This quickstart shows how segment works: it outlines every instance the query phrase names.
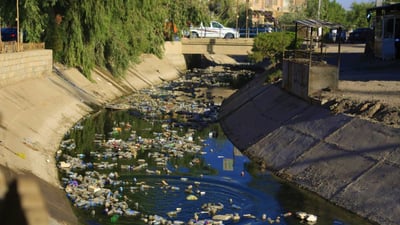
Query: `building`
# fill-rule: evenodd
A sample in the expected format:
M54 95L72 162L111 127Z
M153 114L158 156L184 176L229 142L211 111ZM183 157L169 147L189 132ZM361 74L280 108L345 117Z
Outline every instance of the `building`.
M250 19L253 26L262 25L266 25L268 24L273 25L274 21L274 18L278 17L284 13L288 13L299 7L303 7L306 3L306 0L237 0L241 3L246 5L251 12L249 20Z
M369 9L367 14L371 19L371 24L374 28L374 34L373 41L372 45L375 56L384 60L391 59L400 58L400 3L395 4L379 6Z

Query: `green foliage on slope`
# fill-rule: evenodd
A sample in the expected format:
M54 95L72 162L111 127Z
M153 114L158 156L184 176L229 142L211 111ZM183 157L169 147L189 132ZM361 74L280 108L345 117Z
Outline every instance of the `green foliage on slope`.
M188 20L195 21L202 21L208 14L208 8L199 1L173 0L125 0L121 1L113 0L109 1L87 0L82 1L70 0L19 0L20 27L26 34L28 42L45 42L47 48L53 49L54 60L79 69L90 78L90 72L96 65L106 68L115 76L122 76L130 64L138 61L140 55L144 53L154 54L160 57L162 56L166 21L172 21L181 31L187 24ZM3 26L16 26L15 20L16 16L16 0L1 0L0 5L0 17Z

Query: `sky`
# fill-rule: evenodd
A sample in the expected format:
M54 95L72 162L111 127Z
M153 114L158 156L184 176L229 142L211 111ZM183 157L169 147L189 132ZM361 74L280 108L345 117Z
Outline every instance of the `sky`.
M361 3L364 2L375 2L375 0L336 0L336 2L343 6L344 9L349 10L350 10L350 7L353 2Z

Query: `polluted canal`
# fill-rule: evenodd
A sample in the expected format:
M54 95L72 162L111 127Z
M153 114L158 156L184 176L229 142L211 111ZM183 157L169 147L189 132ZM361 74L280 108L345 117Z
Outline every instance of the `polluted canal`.
M267 171L260 171L258 166L240 153L225 136L218 123L218 110L223 99L227 94L220 95L215 93L232 93L232 86L236 88L254 76L253 72L242 70L233 71L225 69L208 69L191 71L177 80L139 91L82 120L67 132L56 156L62 186L81 224L236 224L301 224L366 225L371 224L355 215L331 204L313 194L309 193L279 179Z

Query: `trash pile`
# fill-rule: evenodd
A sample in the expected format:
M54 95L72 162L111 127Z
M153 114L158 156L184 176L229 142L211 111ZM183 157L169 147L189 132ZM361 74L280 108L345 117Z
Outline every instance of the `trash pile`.
M128 111L132 117L137 117L153 125L146 136L142 136L142 132L132 121L115 121L110 131L103 133L95 133L93 139L93 150L79 149L79 145L69 134L62 142L56 155L57 163L60 173L62 187L74 206L88 212L94 217L100 214L109 218L112 223L116 223L121 217L133 217L139 219L146 224L223 224L227 222L237 222L243 219L267 221L271 223L279 223L281 217L289 217L292 213L286 213L272 219L264 214L260 218L248 213L239 214L240 206L229 200L229 213L226 213L227 208L222 202L209 202L198 206L199 210L192 213L193 217L188 221L180 221L177 216L182 212L182 208L171 205L172 209L163 216L149 213L134 196L139 196L144 199L154 197L153 191L159 190L166 195L184 191L187 201L195 202L207 195L206 191L202 190L202 183L198 181L192 181L181 174L190 174L190 168L200 168L199 178L208 172L209 166L204 164L202 156L208 153L204 151L204 139L198 135L199 131L213 123L217 122L219 106L213 102L213 96L208 91L210 87L228 87L230 83L226 74L218 76L205 73L205 77L198 77L198 71L186 75L178 80L142 90L124 99L124 103L111 104L106 107L112 111L119 109ZM85 131L84 123L80 121L69 133ZM185 188L168 182L169 177L179 177L180 184L184 184ZM148 175L156 177L157 182L147 182ZM311 216L306 214L302 220L312 222ZM208 132L209 138L217 135L215 131ZM133 180L125 178L129 176L134 176ZM123 140L121 136L128 136Z

